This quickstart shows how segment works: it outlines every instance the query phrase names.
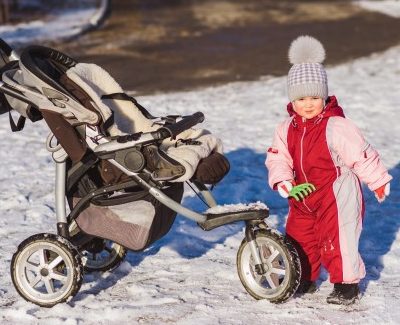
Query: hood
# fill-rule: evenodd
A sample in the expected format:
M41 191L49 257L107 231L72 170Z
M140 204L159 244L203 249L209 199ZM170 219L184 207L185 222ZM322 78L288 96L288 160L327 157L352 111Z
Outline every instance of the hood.
M336 116L345 117L343 110L338 104L337 100L335 96L329 96L325 107L321 114L308 121L312 121L316 119L327 118L327 117ZM301 117L294 111L293 106L291 101L287 106L287 110L290 116L294 116L296 120L301 120Z

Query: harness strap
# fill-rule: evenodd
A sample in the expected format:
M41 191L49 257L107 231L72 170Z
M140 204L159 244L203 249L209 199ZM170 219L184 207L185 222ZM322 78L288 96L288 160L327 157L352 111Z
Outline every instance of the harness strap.
M130 101L135 104L135 105L141 112L146 118L151 119L155 119L158 117L155 117L148 112L147 109L140 105L134 97L130 96L125 93L113 93L111 94L103 95L102 94L101 99L108 99L121 100Z
M112 110L111 115L105 122L104 122L102 126L104 130L102 131L108 130L114 123L114 113Z
M15 123L11 114L11 110L13 109L6 99L4 94L0 94L0 102L3 109L4 107L4 113L8 111L10 125L12 132L16 132L21 131L24 127L26 119L23 115L20 115L19 119L18 119L17 123Z
M25 117L21 115L18 120L16 125L13 119L11 114L11 110L9 110L9 117L10 125L12 132L16 132L20 131L24 128L26 119Z

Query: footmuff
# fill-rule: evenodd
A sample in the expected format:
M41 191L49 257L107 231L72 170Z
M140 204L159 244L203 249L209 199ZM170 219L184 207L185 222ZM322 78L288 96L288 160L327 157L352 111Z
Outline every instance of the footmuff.
M221 181L225 175L229 172L230 168L230 164L226 157L221 154L217 152L213 152L207 157L201 160L200 161L194 174L192 180L198 181L205 184L215 184Z

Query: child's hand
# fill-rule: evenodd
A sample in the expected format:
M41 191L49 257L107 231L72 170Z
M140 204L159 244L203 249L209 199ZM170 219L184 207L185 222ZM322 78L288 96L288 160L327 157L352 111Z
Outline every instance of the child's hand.
M304 183L296 186L294 181L283 181L277 185L278 191L281 196L285 198L293 197L296 201L299 201L303 199L317 189L315 187L313 184L309 183Z
M374 191L375 196L379 203L382 203L390 193L390 183L388 183L380 187L375 190Z
M304 183L293 187L289 194L289 197L293 197L296 201L299 201L303 199L316 190L315 186L313 184L309 183Z
M278 192L283 198L287 198L290 196L290 192L295 184L295 182L286 180L281 182L277 185Z

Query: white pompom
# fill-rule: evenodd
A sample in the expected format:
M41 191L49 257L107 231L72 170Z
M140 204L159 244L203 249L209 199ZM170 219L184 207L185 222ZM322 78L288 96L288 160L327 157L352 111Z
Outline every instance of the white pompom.
M290 46L288 54L289 60L291 64L310 63L322 63L325 58L325 50L322 44L318 40L313 37L309 36L300 36L293 41Z

